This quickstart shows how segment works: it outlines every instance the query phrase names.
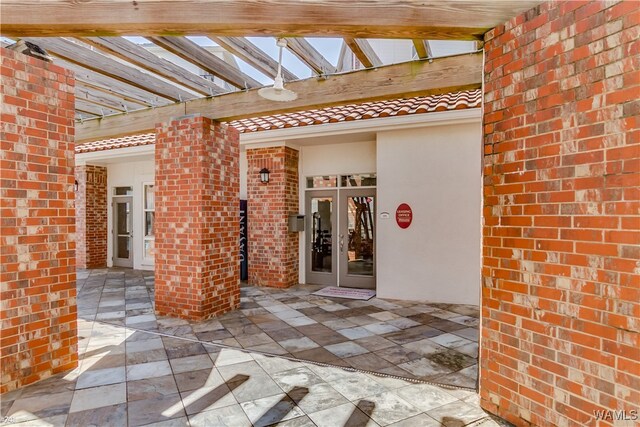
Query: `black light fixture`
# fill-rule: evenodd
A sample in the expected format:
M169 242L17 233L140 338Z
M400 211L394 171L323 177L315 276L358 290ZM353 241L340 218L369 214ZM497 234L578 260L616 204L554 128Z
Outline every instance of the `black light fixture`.
M270 172L267 168L262 168L259 173L260 175L260 181L265 184L269 182L269 178Z
M74 185L74 190L76 193L79 189L79 184L77 180L75 180Z

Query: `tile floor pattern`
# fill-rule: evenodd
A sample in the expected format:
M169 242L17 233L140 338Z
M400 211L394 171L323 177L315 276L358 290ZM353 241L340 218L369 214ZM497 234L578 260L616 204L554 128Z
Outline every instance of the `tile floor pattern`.
M472 317L472 307L462 308L453 315L452 308L423 306L432 311L419 311L416 305L374 299L363 305L350 300L335 301L311 296L309 287L298 287L286 293L264 289L243 288L242 310L205 323L193 324L170 318L156 318L152 311L153 274L139 271L111 269L78 272L79 342L80 364L78 369L1 396L1 414L4 424L70 426L106 425L119 426L269 426L420 426L507 425L480 410L475 391L422 383L346 370L338 366L319 365L265 354L281 352L284 356L302 357L313 351L323 354L328 363L362 367L361 362L379 372L411 366L416 376L437 371L442 363L426 356L440 353L450 355L455 339L469 339L455 333L469 328L456 328L428 337L419 335L430 330L410 323L434 314L432 322L463 322L459 317ZM437 350L439 345L446 349L386 365L389 359L398 360L427 344ZM426 369L413 361L431 360ZM228 345L247 347L236 350ZM338 339L337 334L351 340Z
M321 286L299 285L285 290L250 286L241 287L241 309L206 322L192 323L179 319L156 316L153 309L153 272L111 269L81 272L78 281L80 287L78 301L79 317L144 330L278 355L398 376L472 388L476 387L477 369L479 312L478 306L431 304L373 298L365 301L321 297L310 294Z

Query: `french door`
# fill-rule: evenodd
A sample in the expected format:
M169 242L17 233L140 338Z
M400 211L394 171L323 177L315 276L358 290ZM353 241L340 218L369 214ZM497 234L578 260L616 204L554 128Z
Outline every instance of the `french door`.
M132 227L133 209L132 197L114 197L113 202L113 218L114 222L113 233L113 265L123 267L133 267L133 231Z
M375 202L376 198L375 189L346 188L338 190L309 190L306 194L306 282L315 284L375 289Z
M375 189L344 189L340 191L339 210L339 251L338 255L339 275L339 285L345 287L375 289L375 202L376 198Z
M336 229L337 223L336 219L337 195L337 190L315 190L306 192L306 222L305 226L306 244L306 283L335 286L337 284Z

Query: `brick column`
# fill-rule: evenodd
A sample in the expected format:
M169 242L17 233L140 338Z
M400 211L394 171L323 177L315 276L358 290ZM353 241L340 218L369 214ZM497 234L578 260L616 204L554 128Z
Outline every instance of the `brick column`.
M156 200L155 223L155 288L156 310L159 314L176 316L188 319L201 320L232 310L239 306L239 134L235 129L203 117L192 117L157 126L155 154L156 163L155 184Z
M107 242L108 236L107 203L107 168L94 165L77 165L75 169L75 179L78 183L78 189L75 194L76 208L76 263L78 268L103 268L107 266Z
M74 156L74 79L72 73L55 65L0 47L2 82L0 105L2 109L0 133L0 257L2 266L0 270L1 293L0 305L1 336L0 341L1 393L26 385L77 366L76 281L75 269Z
M638 95L640 91L640 26L637 2L546 2L487 33L485 39L484 196L482 324L480 367L480 393L482 406L517 425L564 426L616 424L613 417L631 416L640 409L640 226L639 214L640 154L640 124ZM608 421L597 422L593 411L624 411L603 413Z
M299 261L298 233L288 233L288 215L299 213L298 151L288 147L273 147L269 148L247 149L248 172L247 183L248 205L249 283L257 286L288 287L298 283ZM260 180L259 171L265 167L270 170L270 182L264 185Z

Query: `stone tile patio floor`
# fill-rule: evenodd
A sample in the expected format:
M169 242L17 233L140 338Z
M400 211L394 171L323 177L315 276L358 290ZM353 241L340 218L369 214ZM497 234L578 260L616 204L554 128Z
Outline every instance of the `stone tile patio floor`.
M96 270L81 273L80 286L78 306L80 318L175 336L305 360L356 368L362 370L471 388L475 388L477 375L478 306L430 304L374 298L368 301L321 297L310 294L322 286L300 285L284 290L260 287L242 286L240 309L206 322L195 323L173 318L155 316L153 308L153 274L149 271L113 270Z
M386 425L421 426L506 425L480 409L475 391L355 371L340 365L406 377L455 378L456 383L466 373L451 374L446 359L426 357L435 354L450 354L463 346L472 346L469 324L477 317L473 307L432 306L375 299L366 302L320 298L310 295L317 287L299 286L286 291L247 287L243 288L242 309L213 320L193 324L175 319L155 316L151 303L153 296L153 274L134 270L109 269L78 272L79 342L80 363L78 369L1 396L1 414L6 424L45 426L129 425L254 426L278 425L291 426L337 426ZM407 362L430 361L424 370L396 370L415 366ZM433 322L448 329L434 334ZM292 358L316 360L336 366L306 362ZM436 377L437 364L449 370ZM455 336L470 342L455 346ZM435 351L417 352L424 346Z

